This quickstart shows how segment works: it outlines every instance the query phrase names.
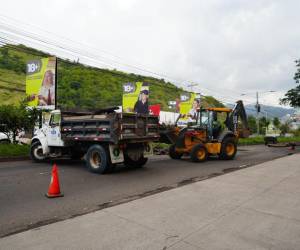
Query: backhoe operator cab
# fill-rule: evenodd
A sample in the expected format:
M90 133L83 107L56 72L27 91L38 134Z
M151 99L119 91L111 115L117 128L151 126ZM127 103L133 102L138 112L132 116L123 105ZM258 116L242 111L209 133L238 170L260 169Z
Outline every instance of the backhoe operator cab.
M250 133L248 126L246 113L242 101L238 101L233 109L225 108L200 108L197 113L197 117L194 124L190 124L185 128L180 128L176 126L172 132L166 135L173 145L170 146L169 153L170 157L174 159L179 159L184 155L190 155L192 161L197 162L202 162L206 160L209 155L217 155L221 159L225 159L227 160L232 159L236 156L238 138L243 137L248 137Z

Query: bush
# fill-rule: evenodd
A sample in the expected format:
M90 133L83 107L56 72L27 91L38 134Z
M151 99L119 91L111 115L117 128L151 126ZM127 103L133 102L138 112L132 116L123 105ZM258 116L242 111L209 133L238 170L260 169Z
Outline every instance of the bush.
M30 110L26 109L26 104L22 102L19 106L15 105L1 105L0 108L0 132L5 133L8 137L12 134L13 142L16 142L16 137L18 133L18 131L25 130L29 130L33 129L36 120L38 115L38 111L35 109Z

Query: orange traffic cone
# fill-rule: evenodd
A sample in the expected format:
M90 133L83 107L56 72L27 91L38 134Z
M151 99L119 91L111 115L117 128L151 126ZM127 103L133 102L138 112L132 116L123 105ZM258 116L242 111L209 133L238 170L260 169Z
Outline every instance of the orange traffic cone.
M59 183L58 172L56 164L54 164L52 170L51 180L50 183L49 187L48 192L46 195L46 197L51 198L60 197L64 196L60 191L60 187Z

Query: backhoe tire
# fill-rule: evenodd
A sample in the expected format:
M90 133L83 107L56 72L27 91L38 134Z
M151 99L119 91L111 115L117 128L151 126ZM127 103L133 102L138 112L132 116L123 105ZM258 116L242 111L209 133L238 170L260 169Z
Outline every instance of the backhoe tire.
M105 147L104 147L100 145L93 145L88 149L85 159L86 157L86 163L89 170L90 171L94 173L104 174L110 171L111 166L109 158L108 152Z
M221 150L219 157L222 160L230 160L234 159L235 156L237 152L237 143L235 139L230 137L231 138L226 138L222 141Z
M173 146L172 144L169 148L169 154L170 158L175 159L181 159L181 158L183 154L181 153L176 152L174 143Z
M40 145L42 144L38 141L31 143L30 154L30 156L33 161L38 162L43 162L46 158L44 154L43 153L42 145Z
M208 154L207 150L203 144L199 144L195 145L192 149L190 154L191 158L192 161L195 162L203 162L207 160Z

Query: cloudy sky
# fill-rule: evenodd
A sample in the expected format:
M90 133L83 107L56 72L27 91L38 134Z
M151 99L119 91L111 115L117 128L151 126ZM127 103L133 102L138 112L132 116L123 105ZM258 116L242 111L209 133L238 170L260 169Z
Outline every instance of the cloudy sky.
M213 95L224 101L231 102L242 97L246 103L255 102L255 91L260 91L260 101L265 104L278 105L278 99L289 89L295 86L293 79L295 68L294 60L300 57L300 33L298 29L300 21L300 0L255 0L251 1L233 0L213 0L209 1L195 0L147 0L58 0L46 1L40 0L32 1L0 0L2 2L0 12L0 34L4 35L5 27L16 27L46 39L51 39L57 43L74 48L84 50L84 55L91 55L94 59L72 54L74 58L79 57L79 61L103 67L115 68L150 75L149 71L156 73L164 78L168 78L185 87L192 82L198 84L192 88L203 93ZM73 57L68 53L52 48L57 53L66 57ZM6 32L6 36L13 40L20 38ZM33 45L32 41L24 39L23 43ZM42 49L44 44L33 44ZM276 93L265 93L271 90ZM248 95L241 96L242 92Z

